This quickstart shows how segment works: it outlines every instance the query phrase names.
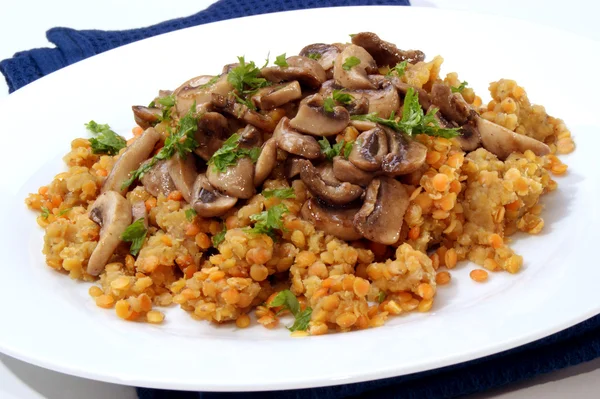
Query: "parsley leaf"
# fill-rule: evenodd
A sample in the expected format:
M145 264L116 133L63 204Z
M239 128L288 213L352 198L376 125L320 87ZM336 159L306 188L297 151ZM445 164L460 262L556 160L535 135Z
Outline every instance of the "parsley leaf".
M121 239L126 242L131 242L130 252L133 256L137 256L143 244L147 234L147 230L144 225L144 218L139 218L126 228L126 229L121 236Z
M238 159L247 156L254 162L256 162L261 150L258 146L251 149L247 149L239 148L239 141L241 136L236 133L231 135L213 155L207 163L213 167L215 171L225 172L228 167L236 164Z
M396 66L392 68L387 72L386 76L391 76L394 71L396 72L398 77L400 77L404 75L408 62L407 60L401 62L396 64Z
M299 302L295 295L290 290L286 289L278 293L268 305L268 307L282 307L282 310L289 310L295 318L295 321L292 326L286 328L292 332L297 331L305 331L308 327L312 314L312 310L309 306L305 310L301 311Z
M269 85L269 82L265 79L260 77L260 69L258 69L253 61L246 63L244 56L238 57L239 65L230 71L227 77L228 81L240 95L248 94L250 92Z
M360 64L361 60L354 56L349 56L351 57L346 58L343 64L342 63L342 68L347 71L348 71L353 67Z
M351 95L347 93L342 90L333 90L332 96L333 100L337 101L339 103L346 105L350 104L354 99L355 98Z
M462 92L468 84L468 82L467 81L462 81L458 87L451 87L451 92L454 93L462 93Z
M222 75L217 75L212 78L206 83L199 86L199 89L204 89L209 87L215 84L221 76Z
M286 57L286 53L284 53L282 54L277 56L275 62L274 60L274 64L283 68L288 67L289 65L287 62Z
M330 161L336 156L341 155L348 158L353 146L353 141L345 143L345 140L340 140L342 141L336 143L332 146L326 138L319 140L318 142L326 158Z
M283 230L283 214L290 212L284 204L279 204L274 206L273 206L267 210L250 216L250 219L255 222L254 226L250 230L251 233L256 234L265 234L273 237L275 234L275 230Z
M380 117L375 113L363 115L355 115L350 118L354 120L366 120L386 126L400 132L404 132L410 135L421 134L451 138L457 136L459 128L444 128L440 127L435 115L439 111L436 107L425 115L418 101L418 93L411 87L407 92L404 100L402 120L397 121L393 113L388 120Z
M289 188L266 190L263 191L262 194L265 198L269 198L274 197L281 199L285 199L296 198L293 188L289 187Z
M221 243L224 241L227 230L224 226L223 229L218 233L213 236L212 239L213 246L216 247Z
M174 95L170 95L168 96L160 98L159 98L155 101L162 105L168 108L170 108L174 106L175 104L175 99Z
M50 210L47 207L43 206L41 208L41 217L45 219L47 219L48 218L50 214Z
M197 212L192 208L190 208L185 211L185 216L188 221L192 221L197 215Z
M57 216L60 217L66 214L73 209L71 206L70 208L66 208L60 211Z
M314 60L318 60L321 59L322 55L318 53L309 53L308 52L307 57Z
M93 154L101 154L116 155L122 148L126 147L127 144L125 139L111 130L109 124L99 124L92 120L89 123L85 124L86 128L91 132L97 134L97 137L89 139Z
M378 299L378 303L382 303L385 299L387 295L386 294L384 291L380 291L380 292L377 299Z
M323 106L324 110L329 113L333 113L334 112L334 108L336 105L336 104L333 98L329 97L327 97L324 101Z

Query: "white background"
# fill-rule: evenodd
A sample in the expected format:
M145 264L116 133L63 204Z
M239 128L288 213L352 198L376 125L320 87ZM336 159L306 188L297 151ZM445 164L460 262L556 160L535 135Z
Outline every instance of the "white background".
M213 0L179 0L175 3L162 0L132 0L125 2L121 0L90 1L64 0L42 1L25 1L1 0L0 29L0 60L11 57L17 51L50 46L45 37L45 31L56 26L64 26L79 29L127 29L151 25L168 19L191 15L212 4ZM137 397L133 388L77 378L36 367L0 354L0 399L105 399L132 399ZM597 23L600 7L596 2L580 0L561 1L503 0L495 2L471 0L413 0L412 5L474 11L529 20L538 23L555 26L600 41L600 28ZM475 396L479 398L527 399L532 398L564 398L570 396L586 399L598 398L600 391L600 359L547 375L503 389ZM0 98L8 95L7 85L3 80L0 84ZM561 55L557 55L557 63L548 67L557 68L561 63ZM563 61L576 59L576 55L564 55ZM466 40L468 45L468 38L457 38L457 40ZM534 42L536 38L523 38ZM484 31L475 33L485 35ZM586 66L593 69L598 66Z

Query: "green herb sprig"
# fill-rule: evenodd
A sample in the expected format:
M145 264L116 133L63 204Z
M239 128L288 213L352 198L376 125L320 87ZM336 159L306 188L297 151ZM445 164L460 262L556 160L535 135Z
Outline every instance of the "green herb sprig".
M213 170L223 173L228 167L236 164L238 159L248 156L255 164L260 154L261 150L258 146L250 149L239 148L239 141L241 137L240 134L235 133L229 137L217 151L213 155L209 160L208 164L213 167Z
M265 234L275 238L275 230L284 230L283 223L283 215L290 212L284 204L279 204L274 206L273 206L267 210L250 216L250 219L255 222L254 226L248 230L253 234Z
M306 331L309 325L312 313L312 308L307 307L303 310L300 310L300 305L298 300L294 294L289 290L286 289L278 293L268 305L269 308L276 307L282 307L282 310L278 314L285 310L290 311L296 320L291 327L287 327L290 332L298 331Z
M147 230L144 225L144 218L139 218L126 228L126 229L121 236L121 239L126 242L131 242L130 252L133 256L137 256L143 244L147 234Z
M293 188L289 187L289 188L278 189L266 190L262 191L262 195L266 198L271 198L273 197L281 199L291 199L296 198L296 196Z
M342 63L342 68L347 71L348 71L355 66L359 65L361 63L360 59L354 56L349 56L351 57L346 58L343 64Z
M451 87L451 92L454 93L462 93L462 92L466 87L468 84L468 82L467 81L462 81L458 87Z
M341 155L345 158L348 159L354 145L354 141L345 142L345 140L340 140L342 141L336 143L332 146L326 138L319 140L318 142L325 157L330 161L336 156Z
M89 139L93 154L99 154L116 155L121 149L126 147L127 143L125 139L111 130L109 124L99 124L92 120L85 125L86 129L98 136Z

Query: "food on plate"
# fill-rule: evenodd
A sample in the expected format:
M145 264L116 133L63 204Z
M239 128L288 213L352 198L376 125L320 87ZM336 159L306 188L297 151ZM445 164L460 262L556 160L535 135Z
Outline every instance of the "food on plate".
M64 160L69 169L26 199L27 206L40 213L36 221L45 231L43 252L49 266L76 279L97 283L88 290L99 307L113 309L121 319L162 323L165 315L160 308L178 305L195 319L221 323L231 322L243 329L255 322L270 329L279 326L281 316L290 315L294 321L284 323L294 335L314 335L382 326L390 316L431 310L439 287L452 283L451 270L466 259L480 266L469 274L475 282L485 282L498 272L518 273L524 260L508 246L509 237L518 231L537 235L544 227L540 197L558 187L552 176L566 174L567 166L556 157L575 150L571 134L562 121L547 114L542 106L531 104L522 86L506 78L489 84L491 99L486 105L456 73L440 76L441 56L426 61L422 50L403 50L370 32L352 34L351 43L310 44L293 56L282 55L260 67L240 56L237 63L225 65L220 74L195 76L172 91L163 91L147 106L133 106L134 136L127 141L108 126L92 121L85 125L93 137L75 139Z

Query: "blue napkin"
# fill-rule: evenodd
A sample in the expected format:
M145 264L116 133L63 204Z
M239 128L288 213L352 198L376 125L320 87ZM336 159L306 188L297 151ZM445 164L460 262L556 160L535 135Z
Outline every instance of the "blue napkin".
M581 363L600 357L600 315L568 329L541 340L502 353L465 363L412 375L354 384L320 388L271 392L241 393L181 392L141 388L136 389L140 399L264 399L274 398L297 399L382 398L421 398L432 399L453 398L484 391L531 378L535 376ZM113 48L162 33L197 25L227 19L279 11L331 6L374 5L409 5L408 0L270 0L221 0L205 10L189 17L171 20L145 28L122 31L75 30L67 28L54 28L48 31L47 37L57 47L36 49L18 53L12 58L0 62L0 71L4 74L11 92L60 68Z

